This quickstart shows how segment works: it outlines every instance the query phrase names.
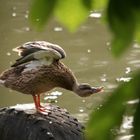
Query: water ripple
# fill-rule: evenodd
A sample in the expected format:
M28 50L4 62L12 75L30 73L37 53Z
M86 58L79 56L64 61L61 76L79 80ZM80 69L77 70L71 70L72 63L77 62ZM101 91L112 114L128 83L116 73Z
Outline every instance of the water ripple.
M90 14L89 17L94 18L101 18L102 16L103 15L99 12L94 12Z
M116 81L119 82L128 82L133 78L129 77L122 77L120 78L116 78Z

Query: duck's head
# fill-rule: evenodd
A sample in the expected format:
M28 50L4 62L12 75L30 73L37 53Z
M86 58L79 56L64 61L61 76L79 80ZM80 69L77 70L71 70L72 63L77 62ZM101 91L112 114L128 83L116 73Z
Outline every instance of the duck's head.
M82 97L86 97L91 95L95 93L97 93L103 91L103 87L92 87L88 84L77 84L74 88L74 92L80 96Z

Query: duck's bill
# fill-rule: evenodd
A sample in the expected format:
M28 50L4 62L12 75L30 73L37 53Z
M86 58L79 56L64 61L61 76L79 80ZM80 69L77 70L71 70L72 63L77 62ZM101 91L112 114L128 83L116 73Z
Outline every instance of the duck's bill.
M103 91L104 87L92 87L93 93L103 92L104 90Z

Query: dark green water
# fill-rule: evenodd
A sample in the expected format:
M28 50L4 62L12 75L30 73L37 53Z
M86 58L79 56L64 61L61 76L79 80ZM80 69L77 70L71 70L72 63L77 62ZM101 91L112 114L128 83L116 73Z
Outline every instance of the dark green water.
M102 104L106 97L111 94L112 90L117 87L120 81L125 81L129 77L129 73L140 67L140 46L135 42L129 50L119 59L115 59L111 54L111 48L110 43L111 35L107 27L100 19L101 13L94 14L88 18L88 19L85 23L81 25L77 32L73 33L69 33L62 25L58 23L56 19L52 19L46 27L44 31L40 32L35 31L33 27L31 27L28 20L29 4L27 1L21 0L11 0L7 1L1 0L0 5L0 69L0 73L9 67L18 57L16 53L12 52L12 48L20 45L28 41L39 40L43 40L58 44L63 47L67 54L67 58L63 62L72 69L78 80L80 82L88 83L94 86L104 86L105 88L104 93L96 94L90 97L86 98L81 98L69 91L61 89L55 89L46 94L50 94L49 97L57 104L63 108L65 108L80 120L80 121L85 122L91 109L97 110ZM4 87L0 87L0 107L9 106L22 103L28 103L32 102L32 97L28 95L21 94L15 91L12 91ZM42 97L42 101L45 102L44 97L47 98L45 93ZM55 93L57 94L62 93L62 95L55 97Z

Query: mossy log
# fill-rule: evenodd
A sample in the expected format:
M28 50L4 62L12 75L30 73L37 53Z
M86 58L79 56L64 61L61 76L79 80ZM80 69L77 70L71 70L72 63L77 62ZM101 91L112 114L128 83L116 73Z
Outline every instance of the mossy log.
M83 134L84 127L79 123L77 119L71 116L66 110L59 107L55 105L49 104L49 111L48 115L44 115L36 112L33 106L33 104L22 104L24 105L19 105L12 107L8 107L0 109L0 140L84 140L84 132Z

